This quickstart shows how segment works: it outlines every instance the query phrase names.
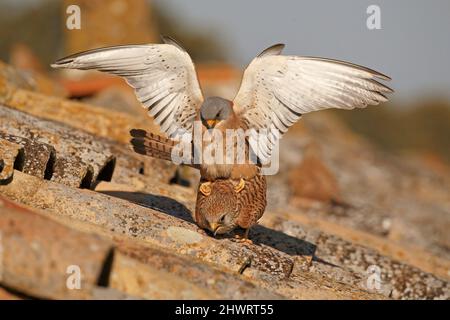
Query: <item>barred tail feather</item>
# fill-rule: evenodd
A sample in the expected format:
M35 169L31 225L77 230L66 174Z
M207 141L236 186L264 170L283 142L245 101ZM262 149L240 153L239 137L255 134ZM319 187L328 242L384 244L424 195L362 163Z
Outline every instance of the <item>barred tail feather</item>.
M135 152L143 155L152 157L163 160L172 161L172 150L177 143L170 139L151 133L145 131L141 129L132 129L130 132L132 138L130 142Z

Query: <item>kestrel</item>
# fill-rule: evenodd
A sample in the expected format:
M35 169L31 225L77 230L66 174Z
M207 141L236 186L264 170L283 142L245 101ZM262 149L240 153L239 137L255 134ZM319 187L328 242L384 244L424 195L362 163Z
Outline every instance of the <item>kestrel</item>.
M378 81L391 79L376 71L343 61L314 57L280 55L285 45L279 44L271 46L255 57L245 70L239 90L233 101L217 97L204 98L198 82L194 65L186 50L169 37L163 37L164 44L130 45L96 49L80 53L59 60L51 66L56 68L93 69L121 76L135 89L136 96L168 138L148 133L142 130L132 130L134 151L147 155L170 160L175 142L170 139L181 132L193 134L195 122L200 123L202 134L216 130L223 133L228 129L265 130L267 134L259 136L258 143L250 143L247 138L244 146L245 162L190 164L200 170L201 176L194 219L201 228L208 229L215 234L227 233L237 227L244 228L246 237L249 229L263 215L266 204L266 180L261 171L261 164L269 160L279 137L305 113L331 108L348 109L361 108L387 101L385 94L394 91ZM258 156L249 161L250 152ZM202 141L201 146L206 147L211 143ZM193 143L192 154L198 148Z

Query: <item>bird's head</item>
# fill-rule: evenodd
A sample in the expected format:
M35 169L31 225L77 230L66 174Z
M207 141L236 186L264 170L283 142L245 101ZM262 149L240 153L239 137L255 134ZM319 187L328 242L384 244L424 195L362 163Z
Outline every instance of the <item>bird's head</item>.
M204 100L201 106L200 111L200 117L203 124L206 128L211 129L217 126L221 122L228 119L233 113L232 102L226 99L218 97L209 97Z
M243 181L237 182L226 179L224 180L217 180L213 182L202 183L199 187L199 195L197 205L196 222L201 227L210 230L214 235L228 233L237 227L237 220L239 216L238 201L238 193L242 190L244 182Z

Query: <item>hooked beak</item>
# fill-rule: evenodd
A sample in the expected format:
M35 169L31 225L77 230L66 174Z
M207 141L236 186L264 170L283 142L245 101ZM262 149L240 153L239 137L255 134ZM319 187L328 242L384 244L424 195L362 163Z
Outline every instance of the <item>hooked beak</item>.
M217 124L220 121L216 119L209 119L211 120L206 120L207 125L208 129L210 128L214 128Z
M216 235L216 234L220 226L220 224L216 223L212 223L211 222L210 227L214 234L215 237Z

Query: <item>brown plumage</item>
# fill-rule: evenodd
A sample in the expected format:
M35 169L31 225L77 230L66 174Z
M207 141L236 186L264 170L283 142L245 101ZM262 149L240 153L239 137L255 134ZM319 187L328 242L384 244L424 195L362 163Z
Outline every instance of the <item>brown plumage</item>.
M56 68L94 69L123 77L135 91L137 97L169 139L140 130L132 130L132 145L137 153L172 161L172 151L176 144L171 138L181 134L193 134L195 139L195 123L201 123L201 134L217 130L222 134L227 129L255 130L259 135L257 143L251 144L246 140L244 147L246 162L239 164L208 163L204 161L190 166L200 169L201 181L194 218L198 225L217 233L226 233L239 226L247 230L262 216L266 205L266 182L258 163L269 163L279 137L305 113L331 108L352 109L387 101L385 94L393 91L378 81L391 79L376 71L346 62L324 58L280 55L285 45L277 44L263 51L246 67L238 93L232 101L216 97L204 98L197 77L194 64L186 50L171 38L163 37L164 44L130 45L96 49L68 56L51 65ZM195 143L188 146L191 153L196 154L197 147ZM248 160L250 151L257 156L257 160ZM208 147L210 143L201 139L203 148Z
M249 143L244 144L245 163L237 165L236 152L238 147L236 138L233 142L234 157L234 164L227 164L215 163L209 164L204 161L199 164L188 164L200 170L201 180L198 190L196 208L193 218L200 227L209 230L215 234L222 234L231 231L236 227L240 227L246 230L244 239L248 236L248 231L259 219L263 215L266 205L266 178L260 174L260 167L249 160ZM196 119L202 122L201 133L202 137L212 128L225 137L225 129L243 129L247 127L235 113L232 102L221 98L214 97L206 100L203 104ZM177 143L170 139L134 128L130 133L132 137L131 142L134 150L138 153L170 161L172 150ZM215 140L207 141L202 140L200 154ZM217 112L227 112L226 119L221 119ZM194 143L189 148L192 152L190 158L193 159ZM225 154L225 143L221 153ZM213 120L213 124L206 122ZM215 117L219 119L210 119Z
M129 132L132 138L130 142L135 152L144 155L168 161L172 161L172 150L176 144L176 142L170 139L163 137L159 135L147 132L141 129L133 129ZM198 166L194 165L190 165L190 166L198 169Z
M235 155L233 164L220 164L216 163L210 164L202 163L199 167L202 179L208 181L213 181L217 179L226 179L230 178L235 180L244 179L252 179L258 172L258 167L248 159L250 150L247 142L244 146L244 154L245 164L238 164L236 157L236 150L238 150L237 140L233 140L233 150L235 150ZM238 129L246 130L247 128L246 124L236 114L232 102L228 100L216 97L207 98L201 108L206 110L215 108L221 110L225 109L228 113L228 117L224 119L212 119L217 122L213 125L208 127L207 120L203 121L202 134L204 136L206 131L212 128L220 133L222 137L226 137L226 130L240 130ZM204 150L213 142L207 141L203 141L202 146L202 150ZM203 117L207 118L213 118L216 114L213 112L208 115L208 110ZM224 143L222 154L225 154L226 145ZM227 104L217 107L216 106L222 102Z
M228 179L217 179L212 182L205 182L199 186L195 211L194 218L196 222L201 228L208 229L216 234L221 234L229 232L235 228L239 227L248 231L263 215L266 205L266 179L264 175L258 174L252 178L245 180L245 186L239 186L239 181Z
M192 165L190 166L201 170L201 182L198 187L196 207L193 218L199 227L209 230L215 234L221 234L229 232L238 227L246 230L244 239L248 236L248 231L263 215L266 205L266 177L260 174L260 169L257 165L249 164L223 165L217 164L205 166L201 165ZM165 160L170 160L172 150L176 144L173 140L138 129L134 129L129 132L132 136L131 143L135 152Z

